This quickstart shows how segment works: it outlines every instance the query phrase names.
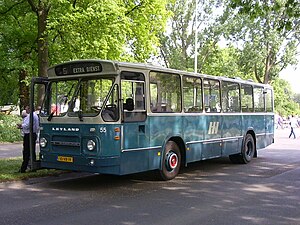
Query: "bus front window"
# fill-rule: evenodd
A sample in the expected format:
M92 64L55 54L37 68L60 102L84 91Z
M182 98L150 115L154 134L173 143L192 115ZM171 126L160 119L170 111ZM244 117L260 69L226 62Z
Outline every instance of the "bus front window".
M63 116L67 113L69 106L69 104L75 91L78 81L76 80L69 80L67 81L54 81L49 84L45 97L45 100L42 107L41 112L41 116L48 116L50 121L52 117Z
M109 95L111 89L114 81L113 79L93 79L91 80L83 80L81 81L73 98L71 106L68 112L69 116L87 117L94 116L98 115L102 108L105 101L110 101L106 98L110 98Z
M61 117L66 115L72 117L79 117L81 121L83 117L90 117L97 116L100 112L102 108L104 103L106 103L106 107L112 104L111 101L117 102L118 98L115 94L111 94L115 92L113 88L114 78L108 79L109 78L101 79L92 79L73 80L63 81L52 81L48 87L48 88L43 106L41 115L48 117L48 120L51 121L52 117Z

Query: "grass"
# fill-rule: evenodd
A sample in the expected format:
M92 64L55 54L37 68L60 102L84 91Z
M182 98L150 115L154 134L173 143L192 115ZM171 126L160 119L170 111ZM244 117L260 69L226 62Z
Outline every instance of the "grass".
M22 157L16 157L12 158L0 159L0 183L3 182L11 181L26 180L30 178L42 177L47 176L55 176L64 173L63 171L52 169L44 169L38 170L35 172L31 172L21 173L17 172L19 169L22 163Z

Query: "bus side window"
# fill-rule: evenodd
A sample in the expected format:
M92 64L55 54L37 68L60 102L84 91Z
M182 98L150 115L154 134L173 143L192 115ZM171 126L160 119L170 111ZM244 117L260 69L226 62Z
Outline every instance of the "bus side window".
M127 71L123 71L121 74L121 95L122 93L121 100L122 98L124 102L123 105L123 120L126 122L143 121L146 119L145 98L145 89L144 91L145 85L145 79L143 74L141 73L131 72Z
M183 76L183 100L184 112L194 113L198 112L202 112L203 108L202 107L202 87L201 83L202 83L200 78L185 76Z
M222 81L222 108L223 112L240 112L240 93L239 84L237 83L230 82L226 81Z
M273 97L272 90L270 89L266 89L265 92L265 98L266 112L273 112L273 102L272 95Z
M257 112L263 112L265 111L264 96L264 92L262 87L254 87L254 111Z
M151 111L156 113L163 112L181 112L181 94L180 75L176 74L167 73L151 71L150 74L150 105Z
M208 79L204 79L203 83L204 99L205 112L221 112L220 93L220 83L218 80Z
M241 87L241 100L242 112L253 112L254 107L253 106L253 89L251 85L246 84L242 84Z

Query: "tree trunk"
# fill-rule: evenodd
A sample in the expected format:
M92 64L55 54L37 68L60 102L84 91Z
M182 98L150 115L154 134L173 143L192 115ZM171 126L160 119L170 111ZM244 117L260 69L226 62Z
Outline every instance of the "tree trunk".
M20 114L26 105L30 106L29 105L29 97L30 99L29 92L29 86L27 86L25 82L24 82L28 75L27 71L23 69L19 71L19 89L20 97L19 95L20 101Z
M38 72L40 77L47 77L47 71L49 63L48 60L48 36L46 30L47 23L48 11L43 5L40 5L37 12L38 16Z
M37 9L38 25L38 76L41 77L47 77L47 72L49 64L48 51L48 35L46 31L47 23L47 19L49 10L41 1ZM40 85L38 86L37 97L37 105L41 106L43 99L44 92Z
M48 35L46 31L47 27L47 20L50 8L51 7L50 2L46 1L38 1L37 5L33 0L32 0L27 0L33 12L35 12L37 16L38 26L38 35L37 33L38 41L38 76L41 77L47 77L47 70L49 65L48 50ZM43 97L44 92L43 94L42 88L38 87L37 95L37 103L36 103L39 107L42 103Z
M265 63L265 67L264 78L263 83L266 84L267 84L269 80L269 76L271 67L271 46L270 48L269 43L267 43L267 54Z

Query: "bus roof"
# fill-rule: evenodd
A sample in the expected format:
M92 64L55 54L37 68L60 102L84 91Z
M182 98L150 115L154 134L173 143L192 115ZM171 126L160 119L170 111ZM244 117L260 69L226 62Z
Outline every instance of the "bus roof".
M216 76L205 74L191 72L168 68L158 65L149 64L145 63L139 63L123 62L111 60L91 59L84 59L82 60L74 60L59 64L53 66L48 69L48 76L52 78L55 77L63 77L65 78L71 75L74 77L77 75L94 75L100 72L103 72L116 75L120 69L128 68L129 69L135 69L148 70L160 72L173 73L211 79L216 79L224 81L228 81L252 85L271 88L270 84L264 84L255 82L252 80L245 80L238 77L234 78L222 76ZM67 70L66 74L63 73Z

